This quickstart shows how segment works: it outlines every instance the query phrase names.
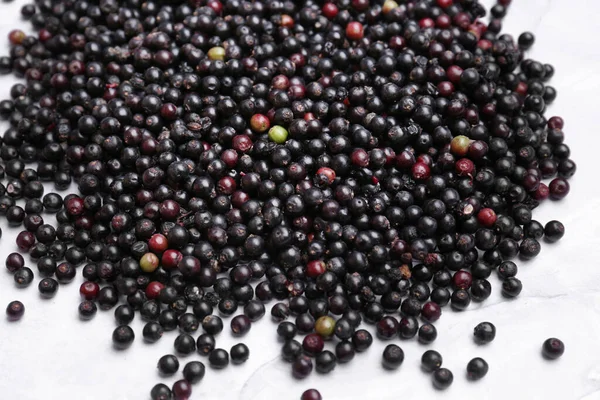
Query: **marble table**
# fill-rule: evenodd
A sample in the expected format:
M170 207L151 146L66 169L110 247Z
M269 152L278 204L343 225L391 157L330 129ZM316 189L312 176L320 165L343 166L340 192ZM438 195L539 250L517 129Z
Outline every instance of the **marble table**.
M492 276L494 292L488 301L459 313L444 309L444 315L436 324L440 335L433 345L425 346L412 341L398 343L405 350L406 358L401 368L390 373L379 366L384 343L376 339L370 351L357 355L353 363L338 366L328 377L313 373L308 379L297 381L291 378L289 365L280 360L274 324L267 317L254 325L244 341L252 352L247 364L217 371L207 368L206 378L194 388L192 399L257 400L298 399L304 390L311 387L318 388L327 400L447 399L584 400L600 399L600 180L600 135L598 131L600 80L600 47L597 42L599 34L600 3L593 0L515 0L505 21L505 31L516 35L525 30L535 32L537 40L529 56L555 65L556 73L552 83L558 89L558 97L548 114L564 116L566 138L580 169L572 182L571 196L560 202L549 202L535 210L535 218L542 222L559 218L566 226L566 235L560 243L544 245L541 255L533 261L519 263L519 277L525 285L520 298L508 302L500 296L498 281ZM0 325L0 398L18 400L59 399L97 400L129 400L146 399L150 388L159 381L171 384L176 378L160 378L155 367L158 358L173 351L174 333L166 334L160 342L150 346L141 340L142 321L137 317L133 323L138 338L128 351L118 352L112 349L110 336L115 325L112 312L100 313L90 322L80 322L77 315L79 277L71 284L61 287L53 300L42 301L34 284L27 290L16 289L8 272L0 271L0 307L17 298L26 305L26 316L18 323L8 323L2 316ZM454 383L445 393L433 390L429 376L419 369L420 355L429 348L439 350L444 356L444 365L454 372ZM18 18L22 0L7 4L1 2L0 39L5 37L12 28L26 25ZM554 362L545 361L540 354L541 343L550 336L560 337L566 344L565 356ZM485 358L491 367L488 374L480 383L467 382L465 375L466 362L477 356ZM473 326L482 321L492 321L497 327L496 341L480 347L472 341ZM14 242L17 231L2 224L4 234L0 246L0 260L16 249ZM227 330L218 337L218 346L228 349L238 341ZM0 79L0 97L5 98L15 78L3 75ZM181 358L181 369L190 360L206 360L197 355ZM3 39L1 52L6 53L7 48Z

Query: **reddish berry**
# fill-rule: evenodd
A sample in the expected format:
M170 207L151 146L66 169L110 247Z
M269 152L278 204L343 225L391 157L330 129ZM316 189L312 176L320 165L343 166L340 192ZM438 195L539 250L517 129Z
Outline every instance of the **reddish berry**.
M11 44L15 45L19 45L22 43L26 36L24 32L20 30L13 30L9 33L8 38Z
M460 82L460 78L463 72L463 70L461 67L454 65L451 66L446 69L446 74L448 78L452 83L456 84Z
M433 19L429 18L423 18L419 20L419 25L421 29L433 28L435 25L435 23Z
M172 269L177 267L177 265L183 256L182 255L178 250L171 249L167 249L163 254L161 259L161 263L164 268L168 269Z
M361 167L367 167L369 164L369 156L367 152L363 149L362 148L358 148L353 151L351 156L351 160L353 164L358 166Z
M205 4L210 8L217 14L221 14L223 7L222 3L220 1L216 0L210 0Z
M335 172L330 168L326 167L322 167L317 170L317 177L321 183L325 183L330 184L335 180L336 176Z
M412 175L414 179L419 180L424 180L429 178L430 176L430 167L426 164L422 162L416 162L412 167Z
M338 13L338 7L333 3L329 2L325 4L324 4L322 8L322 11L323 15L329 19L332 19L336 17Z
M153 252L156 253L161 253L168 249L168 243L167 239L164 235L160 234L154 234L150 239L148 242L149 249Z
M94 282L86 281L81 284L80 289L80 293L84 299L89 300L94 300L98 294L98 293L100 289L98 284Z
M455 89L453 84L449 81L443 81L439 83L437 87L440 95L444 97L449 97L453 94Z
M459 160L458 160L455 165L456 171L459 176L468 176L473 174L475 168L474 164L470 159L464 158Z
M315 278L326 272L326 265L324 261L320 260L313 260L308 263L306 269L306 275L311 278Z
M230 195L236 190L236 183L234 179L228 176L225 176L218 181L217 186L217 191L219 194L223 194Z
M554 116L549 119L547 124L549 129L563 129L564 125L564 120L560 117L558 116Z
M441 8L446 8L451 6L452 4L453 6L453 0L437 0L437 5Z
M363 38L364 34L364 30L363 25L359 22L351 22L347 25L346 30L346 36L351 40L360 40Z
M545 183L541 182L537 189L533 194L534 199L538 200L539 201L544 200L548 198L550 194L549 188Z
M301 399L302 400L322 400L322 397L320 393L315 389L308 389L302 394Z
M465 290L471 287L472 281L472 276L470 272L462 270L460 270L455 273L452 280L453 287L456 289L463 289Z
M482 39L478 41L478 48L484 51L487 51L491 49L492 47L492 42L488 40L484 39Z
M360 12L362 12L368 9L369 7L369 0L352 0L352 7L356 10Z
M151 300L156 299L159 295L161 291L165 286L165 285L157 281L151 281L147 286L145 292L147 298Z
M251 129L255 132L262 133L267 131L271 125L271 123L267 117L266 115L260 114L254 114L250 120L250 129Z
M282 14L281 17L280 25L284 27L291 28L294 26L294 19L290 16L286 14Z
M232 148L242 153L246 153L247 152L251 149L253 145L252 141L248 135L242 135L237 135L233 138L232 143Z
M237 164L238 159L238 155L236 151L231 149L226 149L221 155L221 160L225 163L228 168L234 168Z
M322 337L315 333L313 333L306 336L303 341L302 345L305 352L310 355L315 355L319 353L323 350L324 346L324 342Z
M478 222L482 225L486 227L492 227L496 221L497 217L495 211L490 208L484 208L479 211L479 212L477 216Z
M549 187L550 197L554 200L558 200L562 199L567 196L570 190L570 186L567 180L563 178L555 178L550 182Z
M421 316L426 320L430 322L434 322L438 320L440 318L441 314L441 310L440 306L436 303L431 301L424 304L421 311Z

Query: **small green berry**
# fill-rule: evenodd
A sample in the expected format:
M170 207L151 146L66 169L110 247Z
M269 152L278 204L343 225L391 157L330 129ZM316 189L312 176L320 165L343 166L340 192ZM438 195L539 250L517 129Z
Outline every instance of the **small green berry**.
M150 252L143 255L140 260L140 267L144 272L149 273L153 272L158 268L159 264L159 260L157 256L153 253L150 253Z
M286 129L281 126L277 125L276 125L269 129L268 135L270 139L271 140L276 143L281 144L285 143L287 139L288 133Z
M212 47L207 53L209 59L212 60L218 60L223 61L225 57L225 49L222 47L216 46L218 47Z

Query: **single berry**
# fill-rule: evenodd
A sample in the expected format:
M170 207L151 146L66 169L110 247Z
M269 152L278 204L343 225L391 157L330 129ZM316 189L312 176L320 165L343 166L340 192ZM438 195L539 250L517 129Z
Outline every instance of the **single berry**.
M453 375L451 371L445 368L439 368L433 372L432 376L432 380L434 385L437 389L442 390L446 389L452 384L453 380Z
M443 359L440 353L434 350L428 350L423 353L421 360L421 365L424 370L428 372L431 372L441 367Z
M398 346L394 344L390 344L384 349L382 361L384 368L389 369L395 369L399 367L404 360L404 353L402 349Z
M565 348L564 343L560 339L554 338L550 338L543 342L542 350L543 356L548 359L556 359L562 356L564 352Z
M495 339L496 332L496 328L492 323L488 322L480 322L474 329L474 336L476 341L480 343L489 343Z
M11 320L16 320L20 319L23 315L25 311L25 308L22 302L18 301L13 301L8 304L8 305L6 309L6 313L10 321Z
M467 365L467 375L468 379L473 380L478 380L484 377L487 373L489 368L487 362L483 359L478 357L472 359Z

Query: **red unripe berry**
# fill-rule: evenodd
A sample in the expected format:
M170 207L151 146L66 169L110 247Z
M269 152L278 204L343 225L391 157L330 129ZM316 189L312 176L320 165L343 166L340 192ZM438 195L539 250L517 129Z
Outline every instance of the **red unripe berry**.
M364 36L364 29L363 25L359 22L351 22L347 25L346 30L346 36L351 40L361 40Z
M477 216L478 222L482 225L489 228L493 226L496 221L497 217L496 213L490 208L484 208L479 211L479 212Z
M178 250L171 249L167 249L163 254L161 258L161 262L162 266L166 269L172 269L177 267L177 265L183 256L182 255Z
M430 176L430 169L428 165L422 162L416 162L412 167L412 175L414 179L419 180L424 180L429 178Z
M151 281L147 286L145 292L147 298L151 300L156 299L159 295L161 291L165 286L161 283L157 281Z
M94 282L88 281L81 283L80 289L80 293L84 299L89 300L94 300L97 296L100 289L98 284Z
M168 249L168 241L166 237L163 235L158 233L153 235L152 236L148 242L149 250L155 253L161 253Z

